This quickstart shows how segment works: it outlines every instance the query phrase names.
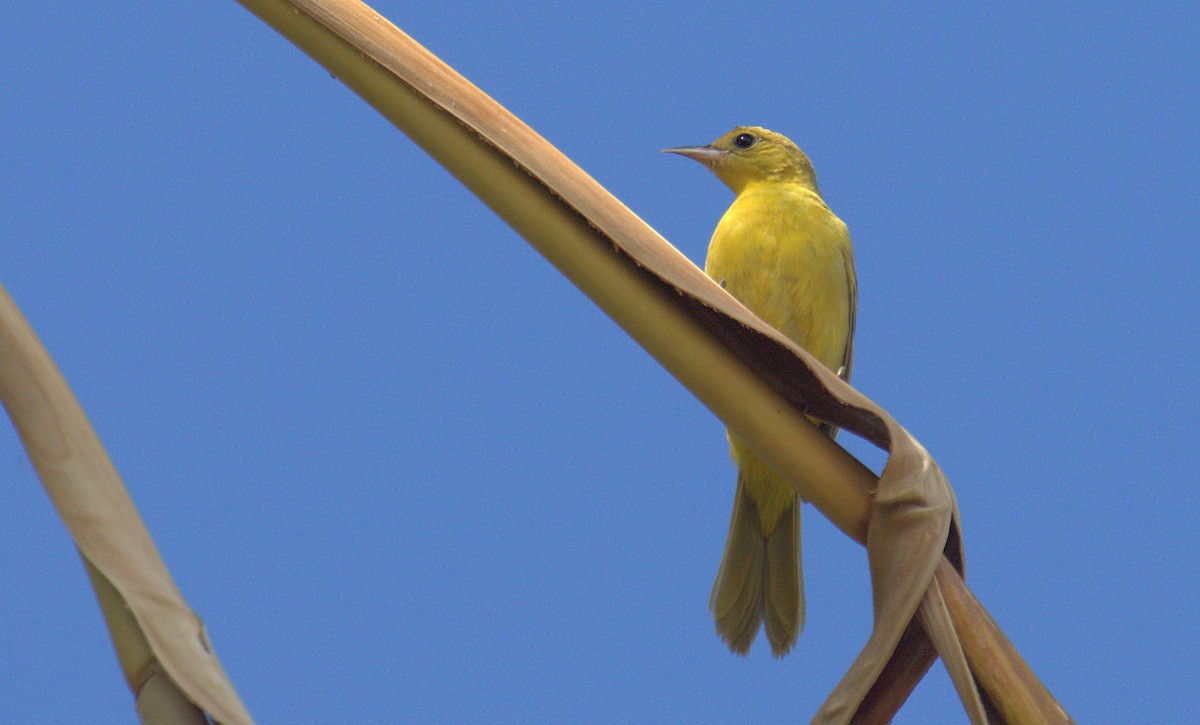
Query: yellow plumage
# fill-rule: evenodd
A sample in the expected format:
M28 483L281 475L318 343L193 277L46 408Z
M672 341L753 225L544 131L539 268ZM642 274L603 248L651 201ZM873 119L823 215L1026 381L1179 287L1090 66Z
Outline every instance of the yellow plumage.
M752 312L804 348L826 366L848 380L850 375L857 289L848 229L822 201L811 163L798 147L782 135L757 127L737 127L708 146L667 149L706 164L737 196L718 224L709 245L705 271ZM738 467L737 491L727 544L709 602L720 635L734 652L746 654L763 621L773 653L781 657L792 648L803 626L805 610L800 558L799 498L792 489L730 432L731 455Z

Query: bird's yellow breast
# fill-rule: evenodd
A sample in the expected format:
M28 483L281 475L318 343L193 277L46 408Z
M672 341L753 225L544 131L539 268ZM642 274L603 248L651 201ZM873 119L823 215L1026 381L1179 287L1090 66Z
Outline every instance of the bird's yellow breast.
M829 210L817 193L800 184L758 183L744 188L719 222L711 240L706 261L706 272L756 315L794 341L834 372L848 363L847 354L852 328L852 296L855 285L849 234L844 224ZM731 455L738 464L750 498L757 504L762 531L769 536L779 519L793 504L795 493L737 437L730 432Z
M751 311L804 348L836 373L842 365L851 328L851 289L853 272L848 231L815 192L797 184L763 183L746 187L721 219L710 242L705 271Z

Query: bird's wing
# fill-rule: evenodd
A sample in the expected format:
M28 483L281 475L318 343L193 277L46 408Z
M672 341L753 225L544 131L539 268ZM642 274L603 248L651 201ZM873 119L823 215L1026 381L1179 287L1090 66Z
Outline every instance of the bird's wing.
M847 277L847 284L849 299L848 311L849 315L848 333L842 360L842 365L838 372L840 377L844 380L849 381L852 369L857 307L857 282L852 251L848 244L843 251L843 260Z

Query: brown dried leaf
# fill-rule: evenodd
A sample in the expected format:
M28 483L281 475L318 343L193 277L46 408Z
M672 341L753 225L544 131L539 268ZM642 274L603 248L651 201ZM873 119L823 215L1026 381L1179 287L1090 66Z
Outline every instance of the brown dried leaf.
M933 646L912 617L921 601L928 601L921 618L929 625L972 716L978 718L979 700L962 659L962 644L974 645L977 640L956 641L945 621L948 610L961 634L965 611L983 612L947 560L962 571L958 517L948 483L923 448L883 411L748 312L576 166L508 112L365 5L354 0L240 0L244 4L331 71L426 150L528 240L774 468L849 535L868 544L877 619L871 639L831 701L847 718L888 720L932 662ZM1053 701L996 629L967 652L974 670L1010 672L1020 676L981 679L990 695L986 702L1013 699L1003 686L1010 683L1050 721L1066 717ZM878 482L861 464L809 424L805 412L848 429L890 450L889 464ZM941 607L935 591L925 600L935 569L942 589L955 595ZM989 662L1002 649L1001 663Z
M192 702L228 725L252 721L224 673L206 637L202 623L182 598L95 432L54 363L7 293L0 287L0 396L46 489L81 553L104 613L127 682L138 701L139 710L160 715L173 714L172 722L193 721L199 713L172 692L176 684ZM174 684L163 681L164 669Z

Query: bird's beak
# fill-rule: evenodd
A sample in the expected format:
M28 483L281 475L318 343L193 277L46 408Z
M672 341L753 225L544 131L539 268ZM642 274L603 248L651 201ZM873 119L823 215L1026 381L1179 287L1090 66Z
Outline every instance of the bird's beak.
M715 165L724 159L729 153L728 151L715 148L711 146L692 146L663 149L663 153L674 153L692 159L709 166Z

